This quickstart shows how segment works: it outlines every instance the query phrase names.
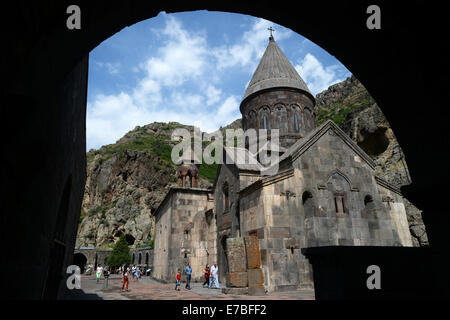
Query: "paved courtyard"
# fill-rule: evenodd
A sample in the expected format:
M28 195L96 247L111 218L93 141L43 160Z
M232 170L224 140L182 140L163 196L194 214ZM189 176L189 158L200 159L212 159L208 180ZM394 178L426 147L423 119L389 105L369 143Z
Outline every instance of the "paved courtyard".
M131 280L129 284L129 291L121 292L122 279L120 275L112 275L108 281L108 286L106 287L103 277L97 285L95 275L81 275L81 290L71 290L67 292L66 299L73 300L314 300L314 291L310 289L271 293L263 296L257 296L225 294L219 289L213 289L203 288L201 283L191 283L192 290L188 290L184 289L185 283L182 282L181 291L174 291L174 284L167 284L156 281L148 277L143 277L139 280Z

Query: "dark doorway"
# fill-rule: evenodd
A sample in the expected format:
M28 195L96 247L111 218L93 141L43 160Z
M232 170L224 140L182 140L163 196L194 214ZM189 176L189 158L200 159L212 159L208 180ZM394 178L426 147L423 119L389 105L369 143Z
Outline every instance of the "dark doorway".
M304 208L305 218L310 218L314 216L314 203L312 194L309 191L305 191L302 196L302 201Z
M220 244L219 269L219 278L222 283L227 281L228 269L227 247L227 239L228 237L226 235L221 238Z
M80 253L75 253L73 259L73 264L79 266L81 270L81 273L84 273L86 264L87 264L87 258L84 254Z

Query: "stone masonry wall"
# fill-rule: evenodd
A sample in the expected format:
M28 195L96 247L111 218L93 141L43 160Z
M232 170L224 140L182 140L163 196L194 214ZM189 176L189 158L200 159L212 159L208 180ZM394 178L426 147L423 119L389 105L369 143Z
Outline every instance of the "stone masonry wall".
M168 261L170 245L170 237L172 209L172 199L169 199L158 212L155 221L155 230L154 253L154 257L152 275L154 277L161 280L167 278L168 270Z
M399 245L404 246L413 246L413 242L409 227L406 210L405 208L404 199L401 195L381 185L378 185L378 188L384 207L388 210L392 220L394 223L400 239Z
M405 212L402 208L402 197L387 189L383 190L377 183L372 168L334 132L326 132L300 156L293 161L291 171L280 172L277 176L261 180L260 187L250 187L241 194L240 202L243 233L258 235L261 254L261 264L264 274L264 286L270 291L312 286L312 272L310 264L300 252L301 248L315 246L344 245L368 245L383 246L408 245L407 236L409 232ZM388 208L383 200L386 195L393 197L392 210ZM337 208L335 196L343 200L342 212Z
M207 211L213 207L213 200L211 196L211 192L205 189L183 188L173 188L170 192L165 206L158 215L156 222L155 255L153 277L167 281L173 281L179 268L184 276L184 269L190 262L193 270L192 277L193 281L200 280L203 276L203 269L207 263L216 258L215 225L215 218L207 215Z
M294 161L294 167L298 168L302 174L305 182L305 190L311 193L314 210L305 214L305 221L308 246L345 245L360 245L391 246L400 244L399 231L391 218L391 214L384 205L375 182L373 169L330 129L312 146L300 157ZM336 212L336 203L342 199L346 212ZM368 208L365 203L367 195L373 200Z

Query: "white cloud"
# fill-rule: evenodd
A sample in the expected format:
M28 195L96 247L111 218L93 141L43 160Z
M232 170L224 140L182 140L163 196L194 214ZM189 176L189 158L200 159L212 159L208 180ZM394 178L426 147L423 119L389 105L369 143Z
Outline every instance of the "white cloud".
M109 74L114 75L118 74L120 70L121 65L120 63L100 62L96 61L95 63L101 68L106 68Z
M145 106L149 108L154 107L162 102L161 86L159 82L156 81L147 76L139 82L137 86L134 90L132 96L135 102L141 106Z
M167 37L164 45L158 49L159 56L150 58L144 65L149 77L161 83L162 85L172 87L181 85L190 78L195 78L200 76L204 71L207 65L207 57L208 53L205 38L188 32L182 28L181 23L172 16L168 16L165 29L158 32Z
M222 90L218 89L214 86L210 84L209 85L206 91L207 102L206 100L207 107L208 106L210 106L220 101L222 92Z
M344 80L347 70L339 65L333 65L325 67L323 65L316 57L309 53L307 53L305 57L301 60L299 64L295 65L295 68L300 75L305 81L312 94L315 95L320 92L326 89L333 84Z
M146 110L140 108L134 104L131 96L122 92L117 95L98 95L92 103L88 103L87 110L87 121L86 125L87 135L87 143L88 149L93 147L96 148L102 145L113 143L121 137L132 128L131 126L141 125L146 123L151 118Z
M236 96L229 96L219 108L216 117L216 121L221 123L221 125L227 125L238 117L240 116L239 111L239 102Z
M259 19L252 25L251 29L245 32L239 42L231 46L224 46L214 49L213 52L218 62L217 67L220 70L230 67L238 66L242 67L246 67L252 72L261 58L268 43L268 28L274 24L264 19ZM285 39L290 37L292 33L290 30L278 28L278 35L275 31L274 37L277 41Z

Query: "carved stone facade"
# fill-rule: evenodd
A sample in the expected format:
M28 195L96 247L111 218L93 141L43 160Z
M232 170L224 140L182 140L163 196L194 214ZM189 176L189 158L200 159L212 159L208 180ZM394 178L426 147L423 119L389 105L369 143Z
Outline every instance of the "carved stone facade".
M310 264L300 252L300 248L337 245L350 246L412 246L403 200L400 191L374 175L374 164L356 144L345 138L345 133L336 126L333 122L329 121L320 127L302 144L298 144L282 158L280 167L288 168L273 176L262 179L239 192L241 215L241 235L254 234L259 236L262 268L264 272L266 290L271 291L281 289L313 286ZM386 202L385 197L389 197L390 202ZM326 134L331 129L333 134Z
M278 128L279 132L280 146L283 148L288 148L298 140L316 127L315 122L314 102L308 95L295 89L286 88L284 89L269 89L257 95L251 96L241 104L241 110L243 117L243 130L252 129L265 129L269 130Z

